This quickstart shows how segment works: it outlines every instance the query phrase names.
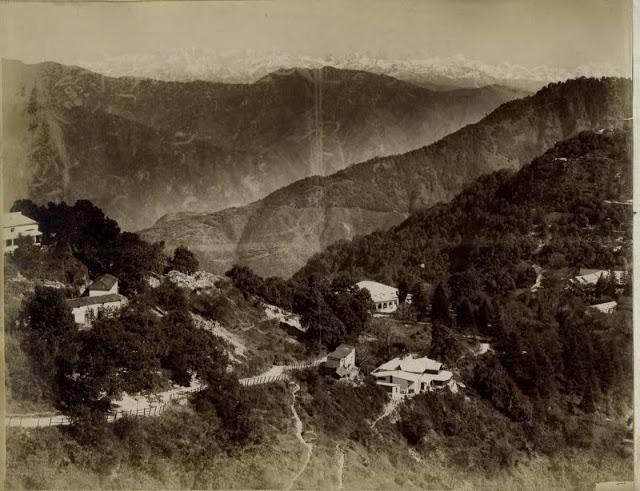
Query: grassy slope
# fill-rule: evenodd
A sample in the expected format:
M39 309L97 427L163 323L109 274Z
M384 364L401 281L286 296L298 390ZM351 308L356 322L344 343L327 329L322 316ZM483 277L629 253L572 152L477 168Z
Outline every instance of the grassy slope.
M345 457L342 480L344 489L530 489L573 488L592 489L593 483L611 480L631 480L633 471L631 457L622 458L610 449L572 450L560 457L537 456L521 459L511 468L488 477L453 466L442 447L419 455L420 462L412 457L405 442L388 420L380 422L382 436L365 445L352 440L334 439L320 434L315 442L313 454L306 470L295 483L295 489L336 489L338 481L338 456L335 445L340 441ZM180 465L180 459L163 457L151 449L145 449L143 469L133 463L133 459L127 458L101 464L102 472L88 468L86 462L97 460L100 450L79 447L71 438L62 436L55 428L33 432L10 431L8 437L8 489L44 488L87 489L107 488L114 489L174 489L188 486L189 477ZM287 406L282 404L278 412L282 411L283 423L281 428L273 427L262 445L246 450L235 456L212 456L204 478L208 487L226 489L283 489L298 471L303 459L303 450L293 434L293 418L284 418ZM173 416L168 414L159 419L170 420ZM155 419L147 424L163 424Z

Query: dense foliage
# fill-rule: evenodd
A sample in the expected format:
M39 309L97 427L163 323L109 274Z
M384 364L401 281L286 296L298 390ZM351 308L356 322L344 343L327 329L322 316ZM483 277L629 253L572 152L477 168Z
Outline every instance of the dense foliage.
M368 323L371 304L371 298L368 292L357 287L353 278L339 275L329 282L315 276L311 277L305 282L300 282L273 277L263 279L244 266L235 266L226 273L236 287L244 291L261 297L268 302L300 314L302 324L306 329L305 340L311 344L333 349L344 340L355 340Z
M126 295L141 291L144 287L144 276L149 272L162 273L166 259L163 253L163 243L150 244L141 239L137 234L121 231L117 223L104 215L102 211L87 200L79 200L72 206L65 203L49 203L45 206L40 206L29 200L18 200L13 205L10 211L18 211L37 221L44 237L45 253L48 248L67 250L87 267L92 278L107 272L118 277L121 291Z
M526 286L535 275L531 266L534 261L543 267L621 267L630 262L631 247L626 240L617 251L610 246L620 237L631 237L630 207L618 205L631 197L630 135L621 131L598 134L586 132L560 143L516 173L500 171L479 178L448 204L439 205L413 214L402 224L388 231L379 231L348 242L339 242L328 247L326 251L313 257L293 278L301 281L313 275L328 278L345 273L357 278L366 277L391 285L408 279L435 282L459 273L473 274L471 280L490 295Z
M173 256L168 259L166 268L164 269L167 271L175 270L187 274L191 274L197 271L199 266L198 261L190 250L183 246L180 246L175 249Z

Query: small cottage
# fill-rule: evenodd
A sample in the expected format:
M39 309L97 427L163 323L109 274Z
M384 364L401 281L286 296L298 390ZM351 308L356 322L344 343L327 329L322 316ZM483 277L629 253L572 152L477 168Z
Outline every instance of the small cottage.
M84 296L67 300L67 304L71 309L75 323L82 327L89 327L94 319L102 312L106 314L113 313L120 309L127 302L127 298L117 293L111 293L109 294L94 296Z
M71 299L67 300L67 304L71 309L76 324L82 327L89 327L99 313L107 314L115 312L127 303L127 298L118 292L118 280L114 275L106 274L99 277L88 286L81 297Z
M341 344L332 352L327 355L327 360L324 365L325 370L338 377L339 378L353 378L357 374L358 370L355 364L355 348L349 345Z

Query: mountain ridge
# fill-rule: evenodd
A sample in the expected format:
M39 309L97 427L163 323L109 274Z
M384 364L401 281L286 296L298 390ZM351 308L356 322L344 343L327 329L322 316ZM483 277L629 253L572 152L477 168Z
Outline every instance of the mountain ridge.
M307 258L334 242L398 224L412 212L452 198L466 183L483 174L504 168L517 168L543 152L557 142L584 130L623 126L630 110L630 83L624 79L579 79L557 84L551 84L532 96L504 104L477 123L469 125L428 146L403 154L369 160L328 176L306 178L289 185L248 206L177 220L168 220L142 232L149 240L166 240L170 247L183 243L199 253L204 264L221 273L233 263L250 266L261 275L290 275L305 263Z
M341 68L358 69L390 76L436 90L453 87L476 87L496 83L534 91L551 82L561 81L582 76L629 76L618 68L605 64L591 64L567 68L548 66L527 67L507 62L495 64L487 63L460 55L448 57L433 57L424 59L390 60L358 53L347 56L310 57L278 52L239 51L222 53L206 50L189 49L139 55L133 54L94 62L86 61L79 64L92 68L101 73L116 74L136 73L153 78L172 80L187 80L196 79L232 82L253 82L268 73L281 68L300 66L315 68L325 65L333 65Z
M5 206L18 197L72 201L79 198L91 198L128 229L143 228L169 212L216 210L250 203L293 181L314 174L327 174L373 156L400 153L437 139L467 123L475 121L506 100L524 95L518 91L501 87L436 92L385 76L330 68L306 71L306 76L274 76L259 83L239 85L205 82L167 82L127 77L114 79L76 67L69 67L52 62L30 65L3 60L3 94L5 102L6 174L13 180L5 189ZM116 191L115 196L106 196L108 187Z

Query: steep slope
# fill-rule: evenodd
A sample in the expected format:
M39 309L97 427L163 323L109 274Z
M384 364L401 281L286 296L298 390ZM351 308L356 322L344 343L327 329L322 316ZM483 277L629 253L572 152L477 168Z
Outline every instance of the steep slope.
M343 271L357 278L373 278L393 284L403 278L415 278L432 281L473 267L474 280L480 285L488 277L502 279L498 283L510 284L509 275L517 284L523 261L553 270L569 266L609 269L613 266L626 269L631 260L631 200L632 194L631 131L609 130L598 133L585 132L559 143L517 172L503 170L479 178L451 201L413 214L400 225L346 242L332 245L326 251L313 257L293 278L303 281L312 275L328 278ZM527 284L536 276L530 272L523 275ZM485 289L492 290L500 286L486 284Z
M532 96L504 104L478 123L467 126L431 145L400 155L374 159L325 177L311 177L292 184L249 206L224 210L217 213L167 217L142 234L149 240L165 240L170 248L183 243L196 251L206 266L218 272L224 271L234 262L250 266L261 275L290 275L305 263L309 257L335 242L393 226L401 222L412 212L452 198L466 184L480 175L500 169L517 169L559 141L585 130L625 126L625 120L631 113L629 80L608 78L604 79L580 79L550 85Z
M167 82L134 78L110 78L78 68L51 63L28 65L13 61L3 61L3 95L5 103L6 180L5 206L20 196L41 200L89 198L128 229L147 227L164 214L185 211L213 211L254 201L283 186L307 176L329 174L375 156L403 152L434 141L483 116L501 104L525 93L499 86L436 92L385 76L334 68L281 70L250 84L227 84L207 82Z

